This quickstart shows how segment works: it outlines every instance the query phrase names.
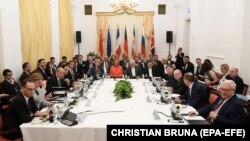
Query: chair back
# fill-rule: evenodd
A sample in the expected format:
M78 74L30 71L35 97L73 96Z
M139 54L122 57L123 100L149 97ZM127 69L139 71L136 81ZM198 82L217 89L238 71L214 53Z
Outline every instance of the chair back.
M249 85L245 84L244 85L242 93L245 97L247 94L248 89Z
M218 96L216 93L210 93L209 99L209 103L212 104L217 100Z

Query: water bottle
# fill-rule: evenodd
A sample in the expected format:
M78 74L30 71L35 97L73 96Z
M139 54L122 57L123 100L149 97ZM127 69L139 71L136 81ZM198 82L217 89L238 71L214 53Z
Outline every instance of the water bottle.
M66 96L64 98L64 108L66 108L67 110L68 106L68 100Z

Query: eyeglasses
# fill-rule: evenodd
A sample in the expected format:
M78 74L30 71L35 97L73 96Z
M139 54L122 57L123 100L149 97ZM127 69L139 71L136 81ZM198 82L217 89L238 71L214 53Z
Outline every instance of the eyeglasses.
M7 74L7 76L12 76L14 74L10 73L12 74Z
M36 89L28 88L24 88L29 91L34 91Z
M228 92L232 90L233 89L226 89L220 88L220 90L219 88L220 92Z

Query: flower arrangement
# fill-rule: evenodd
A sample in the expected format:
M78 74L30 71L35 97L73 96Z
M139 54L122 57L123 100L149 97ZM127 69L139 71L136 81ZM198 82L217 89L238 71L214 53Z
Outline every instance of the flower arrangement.
M117 82L115 86L114 93L115 98L116 96L116 101L120 100L121 99L125 99L130 98L132 97L131 92L132 94L133 90L132 86L130 82L125 80L121 80Z

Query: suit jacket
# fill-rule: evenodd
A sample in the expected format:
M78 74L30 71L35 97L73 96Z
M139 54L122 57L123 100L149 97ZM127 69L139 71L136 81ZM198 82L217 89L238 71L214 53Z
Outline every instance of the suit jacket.
M187 65L187 67L185 67L186 65L185 63L182 69L182 74L184 74L188 72L190 72L194 74L194 67L193 63L189 62Z
M191 95L190 93L190 89L188 88L184 95L181 95L180 98L182 100L182 104L187 104L193 107L197 110L209 104L209 100L208 102L209 96L209 91L208 87L196 81L193 84L193 85L191 89Z
M238 96L234 95L229 100L225 102L219 110L218 112L218 116L216 118L213 123L214 124L233 125L231 124L239 125L244 114L244 109L240 101L237 97ZM212 111L214 106L219 102L220 102L220 100L216 100L218 101L214 103L206 106L203 108L199 110L198 109L199 114L205 118L207 118L208 117L210 112Z
M18 84L15 82L13 83L15 84L11 84L5 79L2 84L2 88L4 92L5 93L11 95L15 95L19 93L20 92L20 88Z
M48 76L46 74L45 69L44 71L39 67L37 67L37 68L34 72L40 73L43 77L44 80L48 80Z
M164 74L162 76L163 80L164 78L167 82L166 83L167 86L173 86L174 80L175 80L173 76L174 75Z
M35 116L31 116L31 112L32 113L34 114L38 109L34 101L33 97L30 97L28 101L29 101L29 106L27 103L22 93L19 93L13 100L9 106L5 114L4 119L4 129L14 129L19 128L20 125L24 123L30 122L33 118Z
M176 94L184 95L188 88L184 83L182 78L180 81L174 80L173 83L172 88L173 86L173 93L178 93Z
M30 77L30 74L28 74L25 72L23 72L20 77L19 80L21 84L25 79L26 79Z
M201 66L197 66L196 68L196 72L195 73L196 79L203 81L205 80L198 75L200 75L204 76L205 74L203 70L202 71Z
M162 77L164 73L164 69L165 71L164 66L161 61L157 60L157 65L156 66L160 77L161 76Z
M109 74L111 66L111 63L108 61L109 62L102 62L100 66L103 68L104 71L104 67L106 67L106 71L108 71L105 73ZM107 66L104 66L104 63L105 63L107 63L105 65Z
M153 66L152 69L152 73L153 77L159 77L158 68L157 70L156 66ZM144 73L145 77L149 77L149 71L147 67L144 69Z
M119 64L121 65L119 66L122 66L124 72L126 69L126 64L125 60L120 60Z
M236 89L235 93L240 94L242 94L243 93L244 85L243 79L241 77L237 76L234 78L230 77L230 75L228 75L227 74L226 79L231 80L233 80L236 84Z
M98 76L98 77L102 77L104 73L103 67L101 66L99 66L98 70L96 70L96 66L94 64L93 68L91 68L90 72L92 77L93 77L94 80L97 80L97 74Z
M46 94L50 94L48 93L52 92L52 88L55 87L59 87L58 80L56 76L51 77L49 80L48 80L46 84L47 84L46 87L46 92L47 90ZM63 88L64 86L67 90L69 87L65 81L63 80L65 79L60 79L60 81Z
M75 78L77 77L77 73L73 70L72 69L73 74L73 76L70 70L67 74L67 76L66 74L64 78L68 78L70 81L70 87L73 87L73 82L78 79Z
M142 70L137 66L135 66L135 75L137 76L132 76L132 69L133 68L129 67L125 70L125 74L130 78L142 77Z

